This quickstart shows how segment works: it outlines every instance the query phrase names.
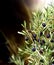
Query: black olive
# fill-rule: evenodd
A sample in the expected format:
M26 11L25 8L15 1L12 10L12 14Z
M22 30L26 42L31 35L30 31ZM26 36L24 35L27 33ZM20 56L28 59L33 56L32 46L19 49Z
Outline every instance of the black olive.
M36 38L36 34L33 34L33 37Z
M33 41L36 40L36 36L38 36L36 34L32 34L33 38Z
M38 41L37 42L41 43L39 42L41 42L40 38L36 40Z
M43 34L42 30L40 33L40 36L44 35Z
M54 39L51 39L51 42L54 43Z
M46 25L46 23L42 23L42 26L45 27Z
M45 40L41 40L40 44L42 45L45 44Z
M45 60L41 59L40 62L44 63L44 61Z
M49 33L45 36L48 38L50 38L50 34Z
M33 49L32 47L32 51L35 52L36 50L35 46Z

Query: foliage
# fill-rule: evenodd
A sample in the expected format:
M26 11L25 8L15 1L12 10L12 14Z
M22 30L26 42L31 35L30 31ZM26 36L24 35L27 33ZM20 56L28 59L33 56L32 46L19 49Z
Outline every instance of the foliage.
M30 29L32 30L28 31L26 28L26 24L24 21L24 25L21 26L23 26L25 30L21 31L23 32L17 32L20 34L25 35L25 47L19 48L18 49L18 55L16 56L13 55L11 58L11 62L14 62L18 65L25 65L26 62L28 65L53 65L54 63L54 6L52 5L51 5L47 8L45 8L45 12L44 13L39 11L38 12L34 12L32 13L33 15L33 21L31 25L30 24Z

